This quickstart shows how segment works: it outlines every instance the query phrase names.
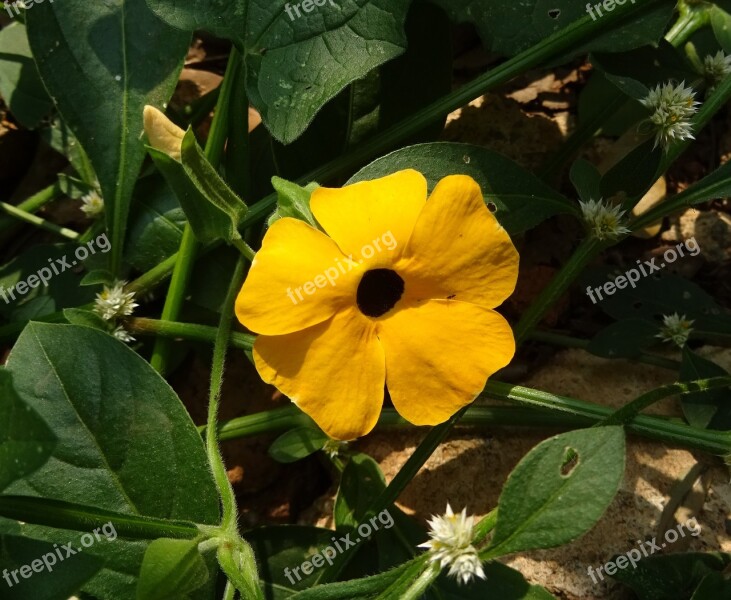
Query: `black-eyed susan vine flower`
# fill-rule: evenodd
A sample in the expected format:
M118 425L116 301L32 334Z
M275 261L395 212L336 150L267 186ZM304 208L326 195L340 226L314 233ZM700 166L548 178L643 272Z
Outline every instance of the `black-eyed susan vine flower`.
M340 189L318 188L311 195L311 211L324 232L294 218L279 219L268 231L236 302L236 315L245 326L259 334L252 353L261 377L285 393L333 439L348 440L367 434L375 426L383 403L385 383L395 408L406 420L417 425L439 425L476 398L489 376L509 363L515 352L515 340L508 322L494 310L515 290L519 256L508 235L486 207L478 184L469 176L457 175L441 179L427 201L427 181L415 170L405 170L380 179L353 184Z

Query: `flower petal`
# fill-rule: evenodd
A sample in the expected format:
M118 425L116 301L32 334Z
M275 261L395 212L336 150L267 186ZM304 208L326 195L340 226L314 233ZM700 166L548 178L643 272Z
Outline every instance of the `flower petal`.
M386 355L387 386L395 408L407 420L416 425L434 425L444 422L461 408L472 402L483 389L489 376L510 362L515 352L515 344L512 331L506 320L494 311L471 303L440 300L430 300L416 306L396 311L378 324L378 333Z
M299 332L281 336L261 336L256 340L253 353L257 369L264 381L273 384L314 420L330 437L340 440L350 440L367 434L376 425L383 402L385 378L385 359L382 347L375 334L375 326L353 308L340 312L328 321Z
M399 254L407 242L419 215L426 202L427 184L423 174L413 170L404 170L379 179L361 182L337 189L319 188L314 191L311 198L311 209L317 220L346 255L353 255L354 261L362 260L370 268L379 265L390 265L394 256Z
M501 304L514 290L518 274L519 256L509 236L485 205L479 186L472 178L464 175L445 177L438 183L422 211L402 256L395 268L406 282L406 293L415 300L453 298L491 308Z
M323 233L297 219L284 218L275 222L264 237L262 248L255 256L248 276L236 301L236 315L241 323L254 332L266 335L281 335L301 330L329 319L340 308L352 304L363 269L345 258L335 243Z

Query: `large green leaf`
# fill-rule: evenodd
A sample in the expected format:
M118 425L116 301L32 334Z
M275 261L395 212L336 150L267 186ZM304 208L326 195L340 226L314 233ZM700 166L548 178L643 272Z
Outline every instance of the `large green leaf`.
M575 539L590 529L600 518L616 494L624 472L624 434L622 428L611 426L573 431L553 437L536 446L514 469L502 491L499 501L498 520L487 556L494 557L525 550L557 546Z
M526 0L518 3L513 0L436 0L457 22L470 22L475 24L486 47L498 53L510 56L517 54L581 18L587 16L586 3L573 0ZM597 36L586 46L574 49L573 56L590 50L624 51L657 41L661 37L673 11L673 3L656 3L654 7L643 12L641 17L636 16L628 22L613 26L607 32Z
M0 94L18 122L30 129L34 129L51 110L53 105L44 88L33 60L27 38L25 26L20 23L12 23L0 31Z
M31 473L43 465L51 454L56 442L56 438L36 412L22 401L13 387L11 374L4 369L0 369L0 426L0 492L14 481Z
M215 524L219 517L217 494L209 471L201 438L175 393L144 359L110 336L87 327L31 323L23 332L8 359L7 368L13 375L19 397L38 413L58 439L51 458L39 469L5 489L8 494L40 497L93 506L120 513ZM84 551L106 560L105 568L85 586L84 590L103 600L134 599L136 582L147 543L117 540L113 543L95 544ZM74 542L77 547L80 534L41 526L24 525L23 534L31 538L60 543Z
M51 543L30 539L20 535L20 525L8 521L0 522L0 572L7 575L7 579L0 580L3 600L65 600L74 595L84 583L100 570L103 564L102 560L89 554L79 554L73 557L73 568L64 568L55 548ZM61 556L66 555L63 550Z
M347 183L379 178L403 169L412 168L423 173L428 181L431 190L441 178L454 174L468 174L479 183L488 206L494 205L496 217L509 233L516 234L529 229L555 214L576 214L579 206L574 204L516 163L496 152L480 147L468 144L440 142L412 146L398 150L375 161L354 175Z
M232 40L244 53L247 67L247 86L250 99L274 137L284 143L290 143L301 135L324 104L333 98L350 83L365 76L368 72L404 52L406 45L404 23L410 0L320 0L308 2L309 12L300 7L302 3L283 0L257 0L226 2L218 0L147 0L153 11L169 24L190 31L202 29Z
M162 107L171 97L191 37L163 23L149 10L143 0L110 0L103 2L88 2L84 0L66 0L62 2L36 4L27 13L29 41L43 81L64 119L86 151L96 171L105 198L107 222L111 232L113 266L120 266L129 205L134 185L145 154L141 136L143 129L143 107L147 104Z

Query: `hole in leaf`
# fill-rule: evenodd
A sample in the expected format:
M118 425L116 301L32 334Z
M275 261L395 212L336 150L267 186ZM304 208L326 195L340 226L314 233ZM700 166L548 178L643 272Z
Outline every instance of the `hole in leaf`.
M569 477L579 463L579 456L576 450L570 447L566 447L564 455L562 465L560 470L561 476L565 477Z
M635 301L632 305L633 308L637 310L639 310L643 305L641 301Z
M549 17L553 19L557 19L560 15L561 14L561 10L557 8L555 9L550 9L548 12Z
M497 207L495 203L491 202L488 202L487 205L489 211L490 209L490 212L494 213L497 211Z

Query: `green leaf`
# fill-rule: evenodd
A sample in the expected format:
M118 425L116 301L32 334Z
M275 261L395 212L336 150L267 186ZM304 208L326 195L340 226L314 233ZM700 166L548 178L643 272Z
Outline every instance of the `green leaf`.
M38 126L42 119L51 112L53 105L42 83L33 59L28 42L25 25L19 23L12 23L0 30L0 95L18 122L28 129L33 129Z
M87 553L78 554L72 557L73 568L69 568L58 558L57 549L50 543L26 538L19 534L20 525L0 522L0 572L8 574L8 580L0 580L3 591L2 596L4 600L60 600L72 597L82 585L98 572L104 564L102 560ZM19 571L27 565L31 569L30 574L27 569L22 570L29 578L24 578ZM61 557L66 554L62 551Z
M83 181L65 173L58 173L58 179L60 188L63 193L70 198L74 199L78 199L92 191L94 188Z
M202 440L180 401L168 384L140 356L110 336L87 327L30 323L22 333L8 359L7 368L13 375L19 397L38 413L59 440L51 457L39 470L8 486L7 494L39 497L92 506L108 511L214 525L219 519L218 497L208 466ZM105 568L85 586L84 590L102 600L132 600L146 544L118 539L112 544L95 544L84 551L106 560ZM23 532L28 537L61 543L79 540L67 531L27 525Z
M93 290L80 286L81 276L74 267L76 243L51 245L39 244L31 247L5 265L0 266L0 314L12 320L19 320L37 318L70 307L83 305L93 300L94 296ZM48 285L41 285L40 281L33 288L28 284L31 276L40 279L40 272ZM16 288L22 282L28 286ZM36 283L34 278L31 282Z
M151 147L147 148L156 165L166 179L168 184L175 192L195 235L201 243L208 244L221 240L232 242L241 238L237 228L248 209L246 205L228 186L208 160L199 146L191 129L189 129L182 142L180 163L162 152Z
M351 457L343 472L334 508L334 519L337 528L354 529L363 519L367 511L385 488L386 484L385 478L377 462L366 454L358 453Z
M660 341L656 336L660 330L659 325L655 322L642 319L626 319L613 323L596 334L586 349L597 356L608 358L632 358L638 356L646 348Z
M578 104L578 112L579 124L583 125L589 122L594 122L604 135L619 137L641 120L647 117L647 109L637 102L625 96L599 71L594 71L580 93ZM609 102L616 102L616 108L608 112L606 107Z
M120 268L131 195L145 154L141 138L143 127L143 109L145 105L163 106L172 95L191 36L164 24L149 10L143 0L114 0L90 3L84 0L66 0L62 2L37 4L26 12L30 45L44 83L64 119L87 153L98 176L106 206L107 225L111 233L111 263L115 272Z
M728 389L718 389L681 395L681 403L684 414L689 424L698 428L707 428L723 430L731 429L731 404ZM727 371L715 363L700 356L685 346L683 350L682 362L679 378L682 382L729 375Z
M526 170L507 158L495 152L474 145L442 142L416 145L398 150L375 161L354 175L348 183L378 178L406 168L412 168L424 173L431 190L441 178L454 174L466 174L474 178L480 185L488 207L494 205L496 217L510 234L515 234L528 230L548 218L557 214L578 214L578 207Z
M208 570L204 560L198 550L198 542L194 540L181 540L161 538L152 542L148 547L144 557L137 590L136 600L183 600L189 598L188 593L200 588L209 578Z
M597 522L614 497L620 485L624 469L624 434L621 427L600 427L564 433L544 441L528 453L511 473L499 499L498 519L491 543L483 557L494 557L525 550L554 547L572 541L586 532Z
M601 181L601 192L603 198L618 198L622 203L627 199L640 198L649 190L658 178L658 169L662 159L663 153L660 147L654 148L654 139L649 139L632 150L604 174Z
M311 183L304 187L276 176L272 178L272 184L277 193L277 208L268 221L268 226L270 226L277 220L284 217L290 217L302 220L314 227L319 228L310 208L310 198L313 191L319 187L315 182Z
M269 455L275 460L281 463L291 463L302 459L322 449L329 437L320 430L309 427L299 427L286 432L276 439L269 449Z
M385 591L399 579L412 564L404 563L398 567L382 573L363 578L317 586L302 591L291 596L292 600L361 600L371 599Z
M156 266L179 250L186 219L175 193L164 177L157 174L141 178L136 186L125 255L126 260L136 269L144 272ZM183 178L179 163L175 163L178 167L177 173Z
M56 444L56 438L38 413L22 401L13 387L11 374L5 368L0 368L0 425L0 492L14 481L32 473L46 463Z
M245 538L252 546L260 563L260 576L264 582L266 598L284 598L289 596L275 591L279 589L294 591L303 590L315 584L323 569L328 563L323 559L323 566L315 568L311 563L308 575L300 567L304 561L310 561L316 553L322 553L327 548L332 548L326 552L330 556L337 552L335 541L342 545L335 532L331 530L305 526L288 526L264 527L247 532Z
M596 167L581 157L573 163L570 172L570 179L582 201L587 202L590 200L597 200L601 197L600 186L601 176Z
M83 278L79 285L82 286L92 286L103 285L112 286L115 282L115 278L111 272L104 269L89 271Z
M503 55L514 56L577 20L587 16L586 3L569 0L555 0L549 3L539 0L528 0L518 3L511 0L495 0L488 2L481 0L436 0L437 4L443 7L457 22L470 22L475 24L486 48ZM641 16L637 15L623 23L611 27L604 33L595 36L591 42L574 50L570 56L575 56L591 50L605 50L613 52L621 52L656 41L662 36L673 11L673 5L662 3L657 6L646 9Z
M641 47L627 52L618 53L613 51L605 53L594 53L591 57L592 65L602 72L622 89L617 80L622 79L633 80L635 87L638 83L645 91L642 95L640 92L628 94L636 99L644 97L649 89L672 80L678 82L685 81L689 86L700 77L694 70L680 51L663 39L657 45Z
M726 553L683 553L651 556L638 562L634 569L621 569L612 577L632 589L640 600L686 600L708 574L722 571L731 561L731 555Z
M719 573L710 573L703 579L690 600L717 600L731 597L731 581L726 579Z
M232 40L244 54L247 67L247 88L250 99L274 137L282 143L289 144L303 133L319 110L350 83L363 77L373 69L405 52L406 40L403 27L410 0L364 0L357 3L341 0L317 0L306 13L299 3L289 3L282 0L253 1L248 4L241 0L223 5L216 0L199 0L183 3L176 0L148 0L152 10L167 23L189 31L203 29ZM299 17L292 5L298 5Z
M694 321L693 329L701 331L716 332L731 332L731 319L709 294L690 281L675 275L669 275L659 272L651 272L652 267L640 261L626 270L614 268L594 268L582 280L581 287L591 286L595 288L615 279L619 275L626 276L627 271L635 270L631 278L638 277L634 286L628 287L608 296L604 294L598 303L605 312L616 320L635 318L647 320L655 320L661 315L670 315L676 312ZM655 268L665 264L662 257L654 263ZM640 268L645 270L646 276L641 275Z
M707 9L710 16L710 20L715 37L726 54L731 53L731 15L716 4L713 4Z
M64 317L68 323L75 325L90 327L101 331L108 332L109 328L109 323L96 313L90 310L78 309L71 308L73 309L64 309L63 313Z
M475 579L467 587L461 585L453 578L443 573L433 587L439 592L441 600L557 600L554 596L541 586L529 584L521 573L497 561L491 561L482 565L487 579Z

